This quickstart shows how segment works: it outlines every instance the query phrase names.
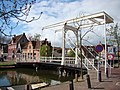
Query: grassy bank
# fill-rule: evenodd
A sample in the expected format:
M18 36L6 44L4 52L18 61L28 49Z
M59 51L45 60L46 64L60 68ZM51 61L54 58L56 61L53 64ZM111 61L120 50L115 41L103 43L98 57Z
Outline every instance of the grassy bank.
M0 62L0 66L4 66L13 65L15 64L14 61L3 61L5 62Z

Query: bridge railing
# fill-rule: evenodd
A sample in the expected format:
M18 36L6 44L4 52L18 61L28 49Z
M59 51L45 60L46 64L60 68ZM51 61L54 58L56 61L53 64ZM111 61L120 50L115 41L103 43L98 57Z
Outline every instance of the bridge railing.
M80 67L81 65L80 66L81 62L80 58L78 58L78 65L75 65L75 57L65 57L64 65L69 66L76 67L74 66ZM40 60L40 62L46 62L57 63L61 63L62 59L62 57L41 57ZM88 67L91 65L95 66L94 65L94 59L89 58L89 62L88 63L88 59L84 58L82 64L83 64L85 68L90 69Z
M63 57L42 57L40 58L41 62L47 62L45 63L49 62L53 63L57 63L61 64L62 58ZM77 66L75 64L75 57L65 57L64 64L64 65L73 67Z
M61 62L62 58L63 57L42 57L41 56L40 61L45 62ZM74 63L75 61L75 57L65 57L65 63L69 63L67 62Z
M52 63L57 63L61 64L62 58L63 57L40 57L40 59L32 59L28 58L24 59L26 58L22 58L18 60L16 61L18 62L42 62L49 63L47 62ZM82 66L81 65L80 66L81 62L80 58L78 58L78 65L75 65L75 57L65 57L64 64L64 65L74 67L78 66L76 67L78 67ZM83 62L82 63L85 68L89 69L89 66L92 66L96 69L94 66L94 59L89 59L91 58L87 59L89 58L83 58Z

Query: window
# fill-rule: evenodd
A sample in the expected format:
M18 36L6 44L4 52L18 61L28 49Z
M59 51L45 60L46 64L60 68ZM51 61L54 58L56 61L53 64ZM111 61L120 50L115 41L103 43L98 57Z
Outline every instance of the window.
M30 44L29 49L31 49L31 45Z
M24 52L22 55L23 59L24 57Z
M25 52L25 60L27 56Z
M30 58L30 54L28 52L28 60Z
M36 61L36 53L34 53L34 58Z
M22 40L22 43L24 43L24 40Z

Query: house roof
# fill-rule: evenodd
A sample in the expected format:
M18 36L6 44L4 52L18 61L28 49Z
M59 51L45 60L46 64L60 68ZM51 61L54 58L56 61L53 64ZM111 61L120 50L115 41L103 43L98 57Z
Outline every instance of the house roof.
M23 34L15 36L14 34L14 36L10 42L10 44L13 40L13 43L17 43L22 37L22 36L26 34L24 32Z
M39 49L40 47L40 41L32 41L33 49Z
M21 48L23 49L27 49L29 42L25 42L27 43L21 44Z
M39 49L40 45L40 41L32 41L28 42L27 42L21 45L22 49L27 49L28 46L30 42L32 43L33 49Z

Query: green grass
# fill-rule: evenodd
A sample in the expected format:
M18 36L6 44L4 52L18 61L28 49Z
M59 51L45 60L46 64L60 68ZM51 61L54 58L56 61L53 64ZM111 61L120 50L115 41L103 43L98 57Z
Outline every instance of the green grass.
M7 61L1 62L0 60L0 66L14 65L15 64L14 61Z

